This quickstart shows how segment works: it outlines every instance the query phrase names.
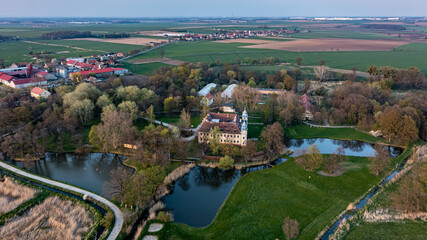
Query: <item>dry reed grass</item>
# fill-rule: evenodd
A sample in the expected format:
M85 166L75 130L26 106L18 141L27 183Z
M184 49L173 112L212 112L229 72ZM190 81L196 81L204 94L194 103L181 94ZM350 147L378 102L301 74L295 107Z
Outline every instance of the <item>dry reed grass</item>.
M44 202L34 207L21 216L13 218L12 220L0 228L0 239L78 239L82 239L89 230L93 223L90 213L82 206L75 204L69 200L63 200L56 196L47 198Z
M179 179L181 177L190 172L190 171L195 165L196 164L193 163L189 164L183 165L177 168L170 173L168 174L164 180L164 185L168 185Z
M0 182L0 213L6 213L14 209L23 203L34 197L36 192L35 190L20 184L15 183L11 178L5 177L3 182Z

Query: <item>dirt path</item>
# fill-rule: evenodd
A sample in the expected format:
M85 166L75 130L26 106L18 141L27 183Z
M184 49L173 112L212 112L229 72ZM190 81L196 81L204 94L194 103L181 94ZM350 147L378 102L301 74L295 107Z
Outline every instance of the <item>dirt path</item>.
M353 74L353 70L341 69L336 68L332 68L328 67L329 71L341 73L346 74ZM366 78L370 76L367 72L357 71L355 72L357 76L364 77ZM302 68L313 68L313 69L318 66L299 66Z

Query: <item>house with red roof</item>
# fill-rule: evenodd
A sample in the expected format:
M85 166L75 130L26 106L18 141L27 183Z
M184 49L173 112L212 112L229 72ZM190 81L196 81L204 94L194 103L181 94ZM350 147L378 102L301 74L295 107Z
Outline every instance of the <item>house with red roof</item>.
M20 79L12 77L6 74L0 74L0 79L3 84L12 88L23 88L40 85L47 85L47 81L46 79L42 77L22 78Z
M40 71L36 73L35 76L38 77L42 77L46 79L47 80L56 80L57 78L54 74L42 71Z
M50 92L44 89L38 87L34 87L30 92L32 97L38 98L38 99L42 98L47 99L51 94Z

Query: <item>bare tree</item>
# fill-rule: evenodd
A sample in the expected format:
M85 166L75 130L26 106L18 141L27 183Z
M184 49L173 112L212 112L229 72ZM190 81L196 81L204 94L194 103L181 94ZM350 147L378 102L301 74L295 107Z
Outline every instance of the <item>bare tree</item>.
M297 220L295 219L291 219L288 217L287 216L284 220L282 228L284 233L288 239L294 239L298 237L299 233L299 225Z
M324 167L328 170L329 174L331 174L335 171L339 169L340 169L341 165L339 165L343 162L347 161L347 156L345 155L345 151L342 147L338 147L334 153L334 154L324 158L323 161Z
M249 161L253 159L255 154L257 151L257 143L255 141L249 140L248 141L246 146L242 147L241 151L241 155L242 155L245 162Z
M314 69L315 76L321 81L325 80L327 79L327 75L329 71L329 68L327 66L323 65L319 66L316 66Z
M382 146L378 146L377 148L376 146L376 152L374 157L370 157L369 160L371 161L370 168L373 174L378 175L385 170L390 166L391 158L390 154L387 148L387 147Z
M123 203L125 199L126 185L129 179L132 175L131 171L130 171L124 167L118 167L120 168L113 169L110 173L110 180L104 184L104 192L109 196L114 198L118 201L120 201L123 205Z
M183 108L181 113L180 118L178 125L180 128L184 128L186 129L190 128L191 124L191 114L186 111L185 108Z
M284 134L283 129L280 123L276 122L275 123L264 128L261 134L261 139L262 137L263 141L265 149L265 155L268 160L272 159L282 152L283 148L284 140Z

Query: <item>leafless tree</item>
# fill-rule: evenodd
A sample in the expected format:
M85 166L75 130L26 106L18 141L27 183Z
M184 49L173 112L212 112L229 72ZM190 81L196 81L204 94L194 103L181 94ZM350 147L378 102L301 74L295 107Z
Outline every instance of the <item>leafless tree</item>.
M110 180L104 184L104 191L108 196L113 197L117 200L121 202L123 204L125 197L126 185L129 179L132 175L131 171L130 171L124 167L118 167L120 168L113 169L110 173Z
M280 123L276 122L273 124L268 126L262 131L261 136L263 140L264 145L265 149L265 154L266 158L270 160L277 156L279 154L280 154L283 149L284 139L284 134L283 129Z
M378 175L385 170L390 166L391 158L390 154L387 148L387 147L382 146L378 146L377 148L376 146L376 152L374 157L370 157L369 160L371 161L370 168L373 174Z
M327 79L328 71L329 73L329 68L327 66L323 65L319 66L316 66L314 69L315 76L321 81L325 80Z

